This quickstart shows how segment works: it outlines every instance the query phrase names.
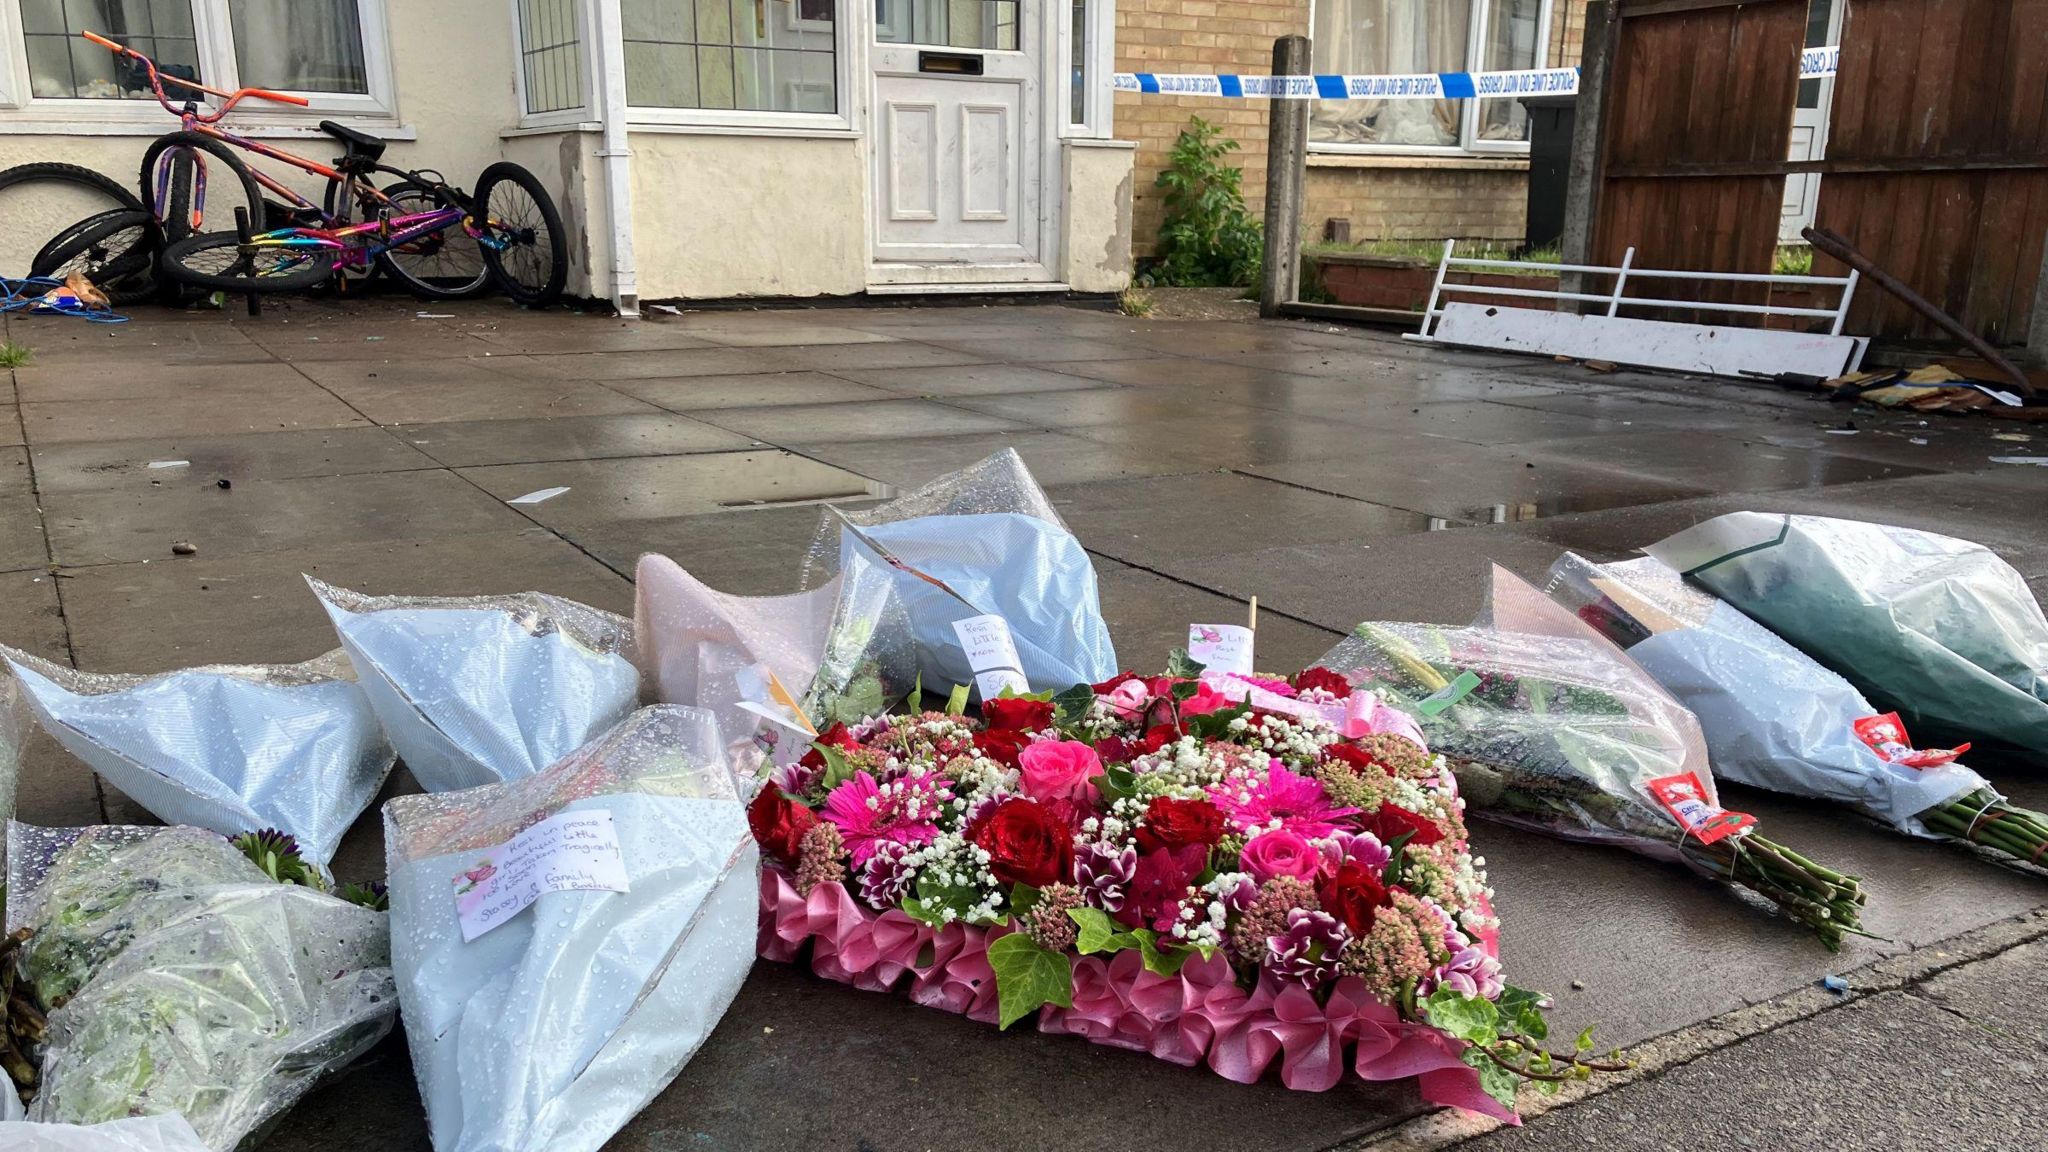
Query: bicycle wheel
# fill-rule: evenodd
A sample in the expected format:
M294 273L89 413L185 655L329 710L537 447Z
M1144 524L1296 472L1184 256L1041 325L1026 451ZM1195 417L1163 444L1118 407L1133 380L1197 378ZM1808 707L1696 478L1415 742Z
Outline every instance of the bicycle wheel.
M161 226L164 247L204 230L209 222L216 230L233 225L235 207L246 207L253 227L262 228L267 217L261 188L247 165L234 150L222 142L196 132L175 132L156 139L145 152L140 171L141 195ZM226 185L218 178L222 168L234 175L234 183ZM201 169L201 153L219 163ZM206 176L206 196L200 195L200 176Z
M416 295L428 299L460 299L478 295L490 285L490 275L479 242L466 231L459 220L436 231L415 238L385 251L377 258L381 266ZM388 185L383 192L390 197L393 216L434 211L446 207L461 207L445 194L408 180Z
M245 249L236 233L199 233L168 246L163 253L162 269L179 282L200 288L231 293L302 291L324 282L333 274L335 257L332 249L288 247L279 243L258 241Z
M517 303L534 308L553 303L562 295L567 273L567 252L561 217L548 193L537 178L516 163L500 162L488 166L479 178L474 204L485 220L477 221L485 233L482 251L485 264L502 290Z
M384 203L376 195L374 187L365 176L343 176L328 179L323 196L322 211L326 221L322 226L337 229L375 218ZM379 262L372 260L365 263L349 263L339 270L333 282L346 291L362 288L381 274L383 270Z
M21 275L29 269L39 251L47 247L53 238L88 218L112 209L139 210L142 206L131 191L121 183L94 170L69 163L37 162L0 169L0 275Z
M124 304L147 298L153 290L152 273L156 260L155 230L148 212L118 209L94 215L62 232L41 250L30 267L30 276L64 280L74 273L83 273L89 281L105 292L113 303Z

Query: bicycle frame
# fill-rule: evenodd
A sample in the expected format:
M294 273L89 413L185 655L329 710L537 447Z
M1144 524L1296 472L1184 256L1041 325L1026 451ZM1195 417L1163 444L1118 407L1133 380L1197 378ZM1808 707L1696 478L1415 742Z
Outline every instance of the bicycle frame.
M465 231L481 244L502 248L503 242L486 231L475 226L466 210L455 206L426 212L390 217L335 229L283 228L252 236L246 247L294 249L319 248L337 253L339 257L333 265L334 270L358 264L366 265L383 253L415 239L440 231L458 222L462 223ZM348 242L372 232L379 233L378 242L366 244Z

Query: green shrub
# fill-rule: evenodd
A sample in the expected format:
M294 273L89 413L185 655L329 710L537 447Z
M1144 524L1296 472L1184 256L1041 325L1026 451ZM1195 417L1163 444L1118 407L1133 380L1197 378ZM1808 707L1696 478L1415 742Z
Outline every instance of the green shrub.
M1222 164L1223 158L1240 145L1222 134L1218 127L1196 116L1176 139L1169 166L1160 173L1155 184L1164 189L1165 214L1160 237L1160 258L1150 275L1155 283L1176 286L1249 286L1258 279L1263 247L1260 226L1246 208L1241 189L1242 170Z

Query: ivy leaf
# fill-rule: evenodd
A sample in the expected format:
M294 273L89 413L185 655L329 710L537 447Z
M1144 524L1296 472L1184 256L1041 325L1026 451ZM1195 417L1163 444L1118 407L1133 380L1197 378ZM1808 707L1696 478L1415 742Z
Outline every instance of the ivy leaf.
M948 716L964 716L969 703L971 688L966 685L957 685L951 691L945 711Z
M1085 721L1094 703L1095 695L1092 686L1084 683L1075 685L1055 696L1054 701L1056 705L1055 722L1063 728L1070 728Z
M1505 1024L1529 1038L1540 1041L1548 1038L1548 1027L1542 1011L1544 994L1508 985L1496 1001L1496 1006Z
M1172 698L1176 701L1185 701L1191 699L1199 693L1202 686L1198 681L1191 680L1173 684L1170 690Z
M1251 711L1249 703L1236 706L1188 718L1186 724L1189 734L1206 741L1221 739L1228 735L1231 723Z
M1575 1052L1583 1054L1591 1052L1594 1048L1593 1031L1593 1026L1589 1026L1576 1037L1574 1044Z
M1101 909L1083 906L1069 909L1068 914L1078 927L1076 950L1083 955L1118 952L1140 946L1135 934L1122 931L1116 921Z
M1137 775L1128 765L1120 764L1105 765L1104 774L1094 781L1105 802L1110 803L1136 795Z
M921 674L921 670L914 679L913 685L904 702L906 711L912 714L922 713L923 709L923 692Z
M1420 1006L1430 1025L1475 1047L1490 1047L1499 1040L1501 1013L1493 1002L1480 997L1470 997L1448 987L1440 987Z
M1461 1053L1461 1060L1476 1070L1482 1090L1510 1110L1514 1110L1516 1093L1521 1079L1512 1072L1496 1063L1479 1047L1469 1047Z
M1206 665L1193 659L1184 647L1174 648L1168 659L1166 667L1166 675L1171 678L1184 679L1198 678L1205 669Z
M1071 961L1062 954L1046 949L1022 933L1011 933L990 942L987 949L987 958L996 979L999 1005L999 1027L1005 1028L1049 1003L1071 1008L1073 987Z
M853 777L857 771L839 748L821 743L813 743L811 747L820 753L827 764L819 785L828 792Z
M1152 931L1140 929L1129 934L1136 938L1143 958L1143 964L1147 971L1163 976L1176 976L1194 950L1169 940L1162 944L1159 937Z
M1029 913L1037 904L1041 896L1039 889L1024 883L1013 884L1009 899L1011 916L1021 917Z

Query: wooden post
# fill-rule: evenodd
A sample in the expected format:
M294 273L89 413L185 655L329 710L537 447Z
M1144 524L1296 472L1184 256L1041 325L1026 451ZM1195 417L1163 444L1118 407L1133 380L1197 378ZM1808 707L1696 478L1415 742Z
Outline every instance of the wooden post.
M1561 244L1561 262L1567 264L1593 264L1593 245L1596 231L1603 156L1607 85L1621 22L1612 0L1593 0L1587 5L1579 83L1567 177L1568 183ZM1567 292L1586 292L1584 273L1562 273L1559 288ZM1559 300L1559 311L1578 311L1578 301Z
M1294 302L1298 294L1307 134L1310 101L1275 95L1269 99L1269 125L1263 231L1264 240L1260 297L1260 315L1265 318L1279 317L1282 305ZM1308 38L1296 35L1275 40L1272 70L1275 76L1301 76L1310 73Z
M2027 354L2036 366L2048 367L2048 243L2044 243L2041 272L2038 280L2029 322L2027 341Z

